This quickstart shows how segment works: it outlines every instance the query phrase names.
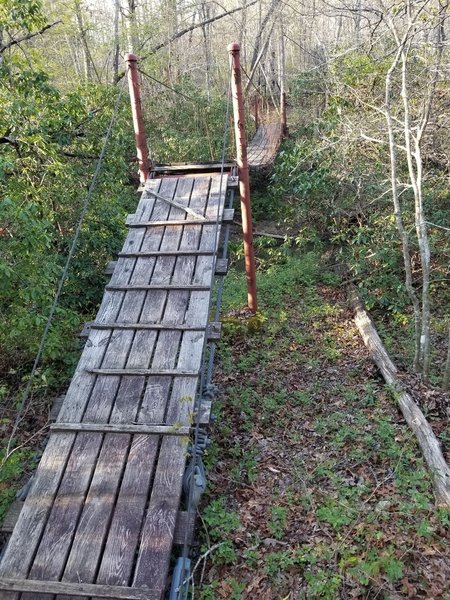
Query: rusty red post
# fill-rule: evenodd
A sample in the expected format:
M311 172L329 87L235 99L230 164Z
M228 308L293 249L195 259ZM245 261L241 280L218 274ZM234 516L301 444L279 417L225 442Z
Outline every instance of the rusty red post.
M141 183L145 183L149 173L149 160L142 113L140 86L137 67L137 57L131 53L125 55L125 61L128 66L128 78L129 90L135 137L140 179Z
M249 169L247 155L247 145L243 99L240 60L240 47L238 43L232 43L227 48L231 56L232 78L232 93L237 161L239 178L239 185L241 201L242 224L244 244L245 266L247 284L248 306L253 313L257 312L256 275L254 253L250 196Z

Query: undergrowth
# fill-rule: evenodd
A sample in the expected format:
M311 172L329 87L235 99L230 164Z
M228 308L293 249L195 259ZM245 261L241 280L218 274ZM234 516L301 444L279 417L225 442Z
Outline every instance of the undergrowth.
M245 303L242 271L235 268L226 279L224 302L224 338L221 343L215 380L221 387L222 399L216 406L217 423L214 428L214 443L207 456L210 485L202 514L205 527L201 552L218 544L210 554L207 572L197 591L200 600L262 598L266 599L415 598L448 599L447 581L450 568L446 535L450 514L435 509L430 479L414 438L401 417L390 394L368 360L335 277L317 252L295 255L280 247L273 259L257 276L261 316L258 327L249 327L236 310Z

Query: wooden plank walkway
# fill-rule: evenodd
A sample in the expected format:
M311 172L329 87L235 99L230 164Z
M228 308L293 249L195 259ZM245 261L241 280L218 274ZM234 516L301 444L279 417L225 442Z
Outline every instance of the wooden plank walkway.
M264 169L270 166L275 158L283 137L283 125L280 123L273 123L271 124L263 124L259 126L254 137L248 145L248 159L250 170Z
M77 600L84 598L162 599L165 590L186 460L186 451L209 319L208 310L228 175L213 174L150 179L145 188L187 207L207 218L203 222L144 190L96 318L31 487L0 565L0 599L4 600Z

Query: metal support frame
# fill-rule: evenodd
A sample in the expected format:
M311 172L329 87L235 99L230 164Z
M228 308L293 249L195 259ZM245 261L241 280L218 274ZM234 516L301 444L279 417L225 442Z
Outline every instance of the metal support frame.
M238 43L232 43L227 48L231 58L232 75L231 79L234 121L236 148L236 157L238 166L239 186L241 201L242 224L244 244L245 266L247 285L248 306L252 312L256 313L257 309L256 272L254 254L249 177L249 168L247 156L247 142L245 125L240 58L240 47Z
M135 136L137 155L139 167L139 173L141 184L146 182L149 172L149 159L142 113L141 94L137 65L138 59L134 54L128 53L125 57L125 61L128 66L128 78L129 90Z

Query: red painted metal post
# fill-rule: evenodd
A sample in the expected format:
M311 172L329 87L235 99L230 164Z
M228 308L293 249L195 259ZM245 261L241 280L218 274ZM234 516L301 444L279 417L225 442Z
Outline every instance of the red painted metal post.
M142 113L140 86L137 67L137 57L131 53L125 55L125 61L128 66L128 78L129 90L132 113L136 144L137 155L139 168L139 174L141 183L145 183L149 173L149 160Z
M240 59L240 47L238 43L233 43L228 46L228 50L231 56L232 78L232 92L234 119L237 162L238 166L242 221L245 261L245 267L247 283L248 305L252 312L257 312L256 273L254 255L252 223L250 198L249 169L247 155L247 144L244 113Z

